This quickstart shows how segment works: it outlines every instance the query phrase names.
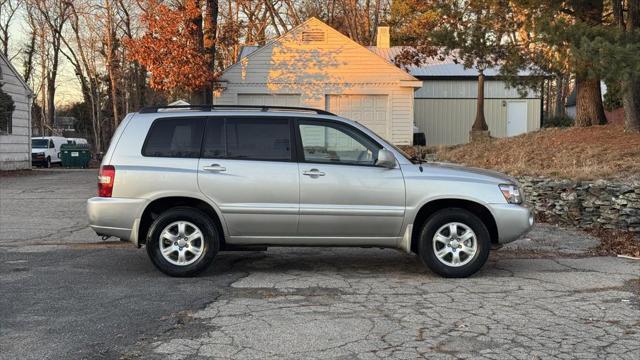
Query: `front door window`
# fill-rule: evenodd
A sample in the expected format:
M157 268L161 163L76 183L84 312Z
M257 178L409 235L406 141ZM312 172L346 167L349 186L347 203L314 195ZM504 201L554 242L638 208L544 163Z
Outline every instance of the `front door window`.
M348 128L332 124L321 124L301 123L299 127L302 143L304 162L337 164L360 165L368 165L373 166L377 157L379 146L360 134Z

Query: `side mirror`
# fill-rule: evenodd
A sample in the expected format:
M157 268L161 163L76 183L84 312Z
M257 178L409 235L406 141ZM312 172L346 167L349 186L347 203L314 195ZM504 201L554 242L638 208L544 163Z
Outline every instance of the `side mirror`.
M380 149L378 153L378 157L376 162L375 165L380 167L391 168L395 168L396 164L396 160L392 152L388 150L384 149Z

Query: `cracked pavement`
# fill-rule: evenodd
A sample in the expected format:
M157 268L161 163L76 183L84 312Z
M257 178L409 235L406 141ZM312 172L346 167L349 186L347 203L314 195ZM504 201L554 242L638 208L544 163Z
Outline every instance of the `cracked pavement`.
M329 249L310 249L290 250L278 249L242 263L247 275L230 284L227 291L203 309L192 314L191 321L199 324L197 334L186 326L145 345L144 354L154 353L161 358L184 359L194 356L241 359L246 358L415 358L419 357L451 359L472 357L529 359L534 358L637 358L640 354L640 304L631 287L640 272L640 263L608 258L564 259L494 259L474 278L449 281L432 275L413 257L388 250Z
M86 226L85 200L94 194L96 170L70 171L55 169L28 176L0 178L0 347L0 359L79 358L137 359L248 358L365 358L491 358L495 359L578 358L640 359L640 261L608 257L587 257L585 251L598 241L580 232L541 224L525 238L492 254L486 266L470 279L443 279L432 274L413 256L393 250L368 249L272 248L265 252L228 252L219 254L213 266L199 278L183 279L165 277L151 266L144 250L116 241L101 242ZM527 258L530 251L542 252L546 255Z

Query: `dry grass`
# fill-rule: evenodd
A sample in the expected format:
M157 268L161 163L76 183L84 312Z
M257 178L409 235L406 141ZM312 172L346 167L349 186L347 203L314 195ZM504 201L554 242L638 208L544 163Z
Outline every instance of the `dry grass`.
M624 255L633 257L640 258L640 239L634 234L630 232L604 229L592 229L588 231L601 240L601 244L592 251L595 255L606 256Z
M546 129L512 138L496 139L486 142L450 147L443 147L436 149L438 159L478 167L495 169L514 175L534 175L567 178L580 180L634 178L640 179L640 134L625 133L621 125L614 124L586 128Z

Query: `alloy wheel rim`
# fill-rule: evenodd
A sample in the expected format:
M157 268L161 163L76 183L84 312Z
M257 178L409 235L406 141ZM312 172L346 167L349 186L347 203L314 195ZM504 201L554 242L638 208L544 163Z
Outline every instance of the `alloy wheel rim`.
M471 227L459 222L450 222L440 227L435 233L433 239L433 249L437 259L442 263L451 267L459 267L468 264L474 257L477 252L477 238Z
M204 254L204 240L203 235L199 228L193 223L186 221L176 221L166 226L160 234L159 244L161 253L164 259L172 264L180 266L187 266L197 261Z

